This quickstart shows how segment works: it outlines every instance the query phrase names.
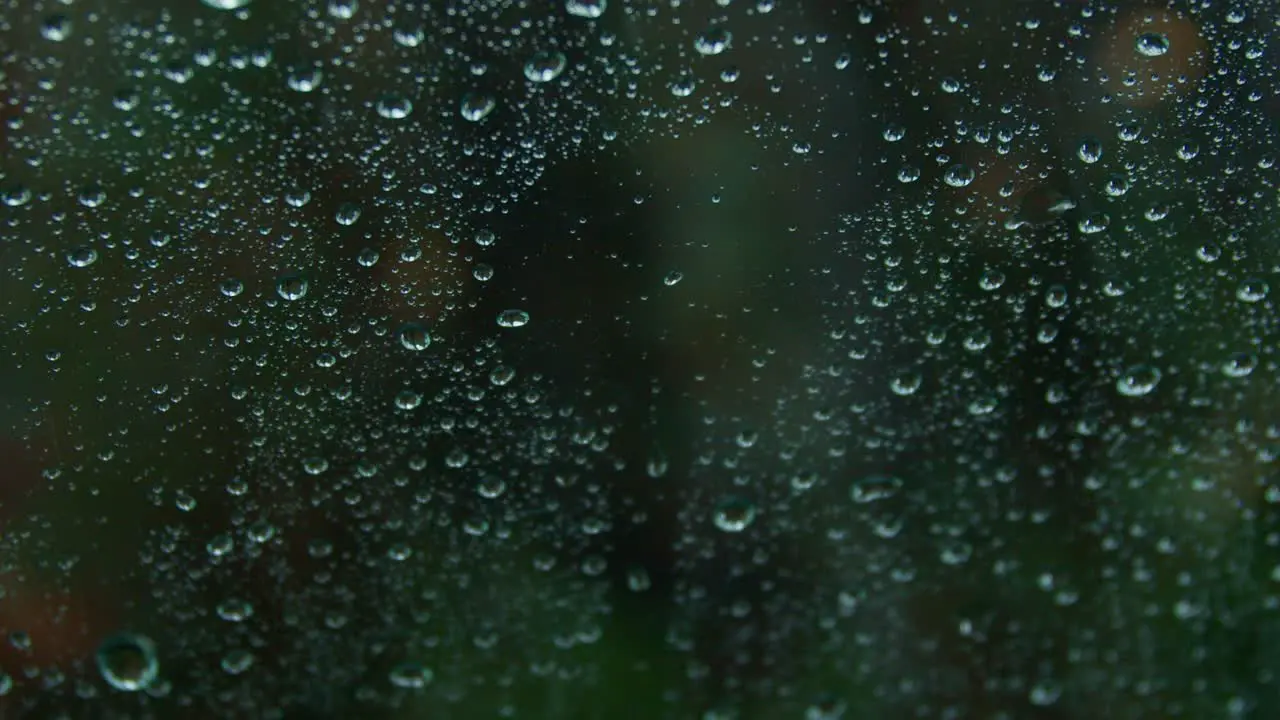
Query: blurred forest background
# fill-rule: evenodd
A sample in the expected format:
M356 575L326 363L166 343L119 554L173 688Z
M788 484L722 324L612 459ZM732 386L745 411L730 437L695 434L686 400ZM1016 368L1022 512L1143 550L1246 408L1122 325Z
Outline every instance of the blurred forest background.
M1027 2L455 2L12 2L1 12L0 341L0 448L0 717L311 718L1280 718L1280 544L1276 370L1277 9L1271 3ZM120 632L154 641L160 675L138 693L105 683L94 654Z

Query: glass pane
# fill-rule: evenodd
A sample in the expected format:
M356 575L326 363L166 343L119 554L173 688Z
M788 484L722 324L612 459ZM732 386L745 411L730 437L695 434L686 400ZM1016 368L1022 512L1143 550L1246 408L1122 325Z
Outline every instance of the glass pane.
M10 2L0 16L3 164L0 168L0 344L9 360L0 376L0 717L203 718L1280 718L1280 399L1277 395L1277 44L1280 10L1271 2L607 0L424 2L218 0Z

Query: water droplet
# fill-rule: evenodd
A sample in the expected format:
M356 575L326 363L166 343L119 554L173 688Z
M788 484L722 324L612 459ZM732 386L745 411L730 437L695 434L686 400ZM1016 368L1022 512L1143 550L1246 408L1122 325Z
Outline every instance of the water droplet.
M489 378L491 383L496 386L504 386L510 383L514 379L516 372L513 368L503 365L499 365L490 372Z
M888 124L883 131L882 136L887 142L897 142L903 139L906 134L906 127L896 124Z
M872 475L855 482L850 489L850 497L855 503L866 504L890 498L897 494L903 485L903 481L899 477L888 475Z
M919 372L913 371L906 371L895 376L890 382L890 388L893 393L900 396L909 396L915 393L920 387L922 383L922 376Z
M361 209L357 204L349 202L340 204L335 213L335 220L340 224L346 226L354 225L358 220L361 214Z
M1088 164L1092 164L1097 162L1102 158L1103 152L1103 146L1100 140L1096 138L1085 138L1079 144L1077 150L1077 155L1080 160Z
M732 33L722 26L714 26L700 33L695 39L694 46L696 51L702 55L707 56L719 55L729 47L732 39Z
M13 185L0 192L0 200L7 206L13 208L20 207L29 203L33 196L32 192L26 187L22 185Z
M1222 373L1228 377L1235 378L1241 378L1250 375L1256 367L1258 362L1257 356L1251 353L1241 352L1237 353L1233 353L1221 366Z
M402 95L391 92L380 97L375 104L375 110L380 117L391 120L400 120L409 116L414 108L410 99Z
M594 19L601 17L607 8L607 0L566 0L565 4L565 8L568 14L581 18Z
M683 274L678 271L671 271L662 279L665 286L673 286L679 283L683 278Z
M1162 374L1157 368L1149 365L1140 364L1131 367L1123 372L1116 382L1117 391L1121 394L1128 397L1143 397L1153 391L1161 380Z
M401 345L406 349L412 351L420 351L425 350L431 345L431 337L425 327L418 323L411 322L403 325L400 329L398 334Z
M713 512L713 521L716 527L724 532L733 533L741 532L754 522L756 515L755 505L741 498L728 498L720 503Z
M252 616L254 611L251 603L246 600L239 598L231 598L219 603L216 609L218 616L222 619L229 622L242 622Z
M205 5L211 8L215 9L228 11L242 8L250 4L251 0L201 0Z
M534 54L525 64L523 70L525 77L532 82L539 83L551 82L559 77L566 68L567 62L565 55L558 51L541 51Z
M66 39L70 36L72 29L71 21L64 15L56 14L46 18L42 24L41 29L41 35L46 39L53 42L60 42Z
M1170 47L1170 42L1167 36L1162 33L1149 32L1138 35L1135 41L1135 49L1138 54L1145 57L1158 57L1167 53Z
M975 179L975 173L973 169L963 164L955 164L948 168L944 175L944 181L952 187L961 188L969 185Z
M468 92L463 97L460 104L460 114L466 120L472 122L479 122L489 115L494 109L496 105L496 99L490 94L478 92Z
M103 678L115 689L130 692L144 689L154 682L159 672L159 665L155 645L148 637L132 633L123 633L107 638L99 647L96 654L96 664Z
M1266 298L1269 293L1269 286L1265 281L1258 278L1248 278L1238 286L1236 295L1238 300L1248 303L1256 303Z
M474 242L481 247L489 247L493 245L496 240L496 234L490 229L484 228L477 231L474 236Z
M380 253L376 250L372 248L363 248L357 255L356 259L358 264L366 268L373 267L378 261L380 257Z
M242 650L234 650L226 654L221 661L221 667L227 674L234 675L239 675L245 672L251 668L255 661L255 657L250 651Z
M221 293L228 298L233 298L238 296L243 292L244 288L243 282L234 278L227 278L220 283L219 288Z
M279 296L286 301L296 301L302 299L307 294L308 288L308 281L301 274L291 273L282 276L277 280L276 289Z
M688 97L693 93L697 85L696 80L692 74L686 72L677 77L669 86L671 94L676 97Z
M305 93L310 93L319 87L323 81L323 71L318 68L301 68L290 71L286 79L288 87L296 92Z
M1062 690L1060 685L1051 681L1043 681L1036 684L1032 689L1029 696L1029 700L1033 705L1042 707L1054 705L1061 696Z
M473 269L473 277L480 282L486 282L493 278L494 270L490 265L483 263L478 263Z
M530 317L528 313L522 310L516 309L509 309L501 312L497 318L497 323L500 327L507 328L519 328L528 324Z
M96 250L87 246L82 246L67 253L66 260L70 266L78 268L85 268L95 263L98 258L98 254Z
M429 669L416 662L402 662L394 667L389 674L389 680L395 687L414 690L422 689L433 681L433 672Z

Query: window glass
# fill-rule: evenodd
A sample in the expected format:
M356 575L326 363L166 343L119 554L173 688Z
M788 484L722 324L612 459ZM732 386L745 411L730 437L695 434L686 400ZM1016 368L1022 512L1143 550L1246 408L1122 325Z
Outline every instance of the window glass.
M1280 718L1280 399L1277 388L1278 7L1270 1L641 0L301 0L7 0L0 15L0 458L0 716L43 718L992 718Z

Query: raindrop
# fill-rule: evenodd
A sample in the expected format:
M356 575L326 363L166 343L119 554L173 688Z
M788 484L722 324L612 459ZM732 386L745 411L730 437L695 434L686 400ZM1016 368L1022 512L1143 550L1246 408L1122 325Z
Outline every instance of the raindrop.
M246 600L238 598L226 599L218 605L216 609L218 616L225 621L238 623L252 617L254 611L251 603Z
M718 529L728 533L740 533L754 522L756 515L756 507L748 501L738 498L730 498L721 502L715 509L713 513L713 522Z
M398 332L400 344L406 349L412 351L422 351L427 349L431 343L431 338L429 332L419 323L410 322L403 325Z
M488 247L494 244L496 237L495 233L491 229L485 228L477 231L474 236L474 240L476 244L482 247Z
M1170 47L1170 42L1167 36L1162 33L1149 32L1140 34L1135 41L1135 49L1138 54L1145 57L1158 57L1167 53Z
M1241 352L1234 353L1221 365L1221 370L1224 375L1231 378L1241 378L1250 375L1257 366L1257 356L1251 353Z
M221 282L219 288L222 294L230 299L238 296L243 292L244 288L243 282L237 279L229 278Z
M159 667L155 645L148 637L132 633L121 633L105 640L99 647L96 654L97 667L105 680L115 689L130 692L141 690L152 684L158 675Z
M389 674L389 680L395 687L414 690L422 689L433 681L433 672L429 669L416 662L402 662L394 667Z
M44 21L41 27L41 33L44 38L53 42L61 42L70 36L72 28L71 21L64 15L58 14L47 17Z
M514 379L516 372L513 368L503 365L499 365L490 372L489 379L492 384L496 386L506 386Z
M1084 138L1080 143L1077 149L1077 155L1080 160L1088 164L1092 164L1098 162L1101 158L1103 154L1103 147L1101 141L1096 138Z
M541 83L551 82L560 76L566 68L567 62L565 55L558 51L539 51L526 61L523 70L525 77L532 82Z
M412 102L405 96L394 93L388 93L380 97L375 104L375 110L380 117L391 120L400 120L409 116L413 108Z
M715 26L702 32L696 37L694 45L696 51L700 54L706 56L719 55L728 48L732 39L732 35L730 31L721 26Z
M98 254L96 250L87 246L82 246L67 253L66 258L69 265L73 267L82 268L88 267L96 262L98 258Z
M922 376L919 372L911 371L906 371L895 376L890 382L890 388L893 393L900 396L909 396L914 394L920 387L922 383Z
M607 8L607 0L566 0L565 4L565 8L568 14L578 17L589 19L595 19L601 17Z
M944 181L952 187L961 188L969 185L975 179L975 173L973 169L963 164L955 164L948 168L944 175Z
M296 92L305 93L310 93L319 87L323 80L323 72L318 68L307 68L303 69L298 69L290 72L286 79L288 87Z
M302 299L307 294L308 288L308 282L302 275L295 273L291 273L282 276L277 280L276 289L279 296L283 299L289 301L294 301Z
M662 279L665 286L673 286L679 283L683 278L683 274L678 271L671 271Z
M1264 281L1258 278L1248 278L1238 286L1236 296L1240 301L1248 303L1256 303L1266 298L1269 293L1269 285Z
M496 105L496 100L493 96L486 93L474 92L468 92L463 97L460 104L460 114L466 120L472 122L479 122L489 115L494 109Z
M251 668L255 661L254 655L250 652L246 650L233 650L227 654L222 658L221 665L222 669L228 674L233 675L239 675L245 672Z
M903 481L896 476L888 475L873 475L855 482L850 488L850 497L855 503L866 504L890 498L897 494L903 485Z
M361 214L361 209L357 204L349 202L340 204L335 213L335 220L340 224L346 226L354 225L358 220Z
M220 10L234 10L242 8L250 4L251 0L201 0L205 5L212 8Z
M1128 397L1142 397L1153 391L1160 381L1162 376L1161 372L1155 367L1143 364L1139 364L1129 368L1117 379L1116 384L1117 391L1121 394Z
M516 309L509 309L501 312L497 318L497 323L500 327L507 328L519 328L528 324L530 317L528 313L522 310Z

